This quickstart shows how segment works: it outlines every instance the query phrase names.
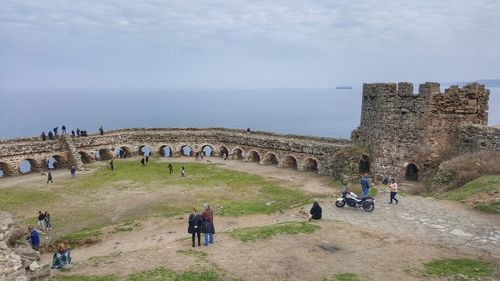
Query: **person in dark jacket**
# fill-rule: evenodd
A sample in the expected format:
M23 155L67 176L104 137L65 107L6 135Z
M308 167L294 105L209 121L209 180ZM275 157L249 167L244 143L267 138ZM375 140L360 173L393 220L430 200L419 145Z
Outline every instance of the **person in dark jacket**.
M315 200L312 207L310 211L311 216L309 220L314 219L314 220L318 220L321 219L322 215L322 209L318 202Z
M197 212L196 208L193 208L192 212L189 217L188 224L188 233L192 234L192 247L195 247L195 237L197 234L198 242L198 246L201 246L200 235L201 237L202 221L202 215Z
M53 183L51 172L49 170L47 178L47 185L49 182Z
M205 210L202 215L203 224L202 225L202 231L205 235L205 241L204 245L207 246L214 243L214 239L215 229L213 222L213 213L208 203L203 204Z

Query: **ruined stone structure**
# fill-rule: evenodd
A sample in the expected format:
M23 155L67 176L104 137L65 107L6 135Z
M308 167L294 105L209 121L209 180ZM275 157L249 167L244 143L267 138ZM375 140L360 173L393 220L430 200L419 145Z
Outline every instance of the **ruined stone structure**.
M121 149L125 158L142 153L141 148L145 146L151 149L153 156L182 156L184 147L191 147L191 155L203 153L205 147L210 147L211 156L222 157L226 155L228 159L258 162L265 165L276 165L282 168L293 168L303 171L313 171L340 179L344 174L354 178L367 171L378 180L387 177L415 180L436 168L442 161L456 154L481 150L500 150L500 129L487 127L489 90L475 82L462 88L453 86L441 93L439 83L427 83L420 85L418 94L414 94L412 83L388 83L364 84L360 126L352 134L352 140L289 135L218 128L204 129L126 129L110 131L103 135L74 138L62 136L55 140L43 141L37 138L24 138L0 141L0 168L6 176L20 175L20 161L29 161L32 171L46 170L48 157L54 157L59 168L75 167L81 168L83 164L98 160L117 158Z
M441 93L439 83L427 83L420 85L418 94L413 94L413 85L409 83L380 83L363 85L361 124L352 134L352 140L371 146L373 153L371 168L372 174L378 178L387 177L404 178L411 180L415 180L438 166L443 160L459 153L477 151L483 149L500 150L500 130L486 126L488 119L488 108L489 90L477 83L469 84L462 88L453 86Z
M86 137L72 138L68 136L63 136L56 140L44 141L36 138L5 140L0 142L0 166L7 176L19 175L19 165L22 160L28 160L33 171L41 171L47 169L46 161L50 156L57 160L59 169L73 165L78 168L84 163L88 163L96 160L109 160L118 157L120 149L124 151L124 156L129 157L141 154L141 148L145 146L151 150L153 156L167 156L178 157L183 156L183 147L190 147L192 157L197 153L201 154L206 146L210 147L213 157L221 157L225 155L231 160L253 161L266 165L276 165L282 168L293 168L303 171L316 171L321 174L328 175L337 175L341 172L345 172L345 168L340 169L336 162L341 161L345 162L345 149L351 146L352 142L347 140L256 132L247 133L246 131L240 130L213 128L215 129L127 129L110 131L103 135L90 135ZM353 173L357 173L357 164L349 166Z
M40 264L40 253L31 249L28 245L24 238L23 232L17 227L9 213L4 212L0 212L0 280L25 281L29 281L33 280L44 281L50 280L50 266L47 264L44 265Z

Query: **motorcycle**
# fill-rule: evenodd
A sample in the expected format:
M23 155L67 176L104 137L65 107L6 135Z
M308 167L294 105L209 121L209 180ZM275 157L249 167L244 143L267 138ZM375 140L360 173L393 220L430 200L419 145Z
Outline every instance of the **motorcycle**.
M356 207L361 208L361 207L367 212L371 212L374 210L375 206L375 201L373 198L369 197L359 198L356 194L345 189L341 192L341 197L336 200L335 205L335 206L340 208L345 206L346 204L351 207Z

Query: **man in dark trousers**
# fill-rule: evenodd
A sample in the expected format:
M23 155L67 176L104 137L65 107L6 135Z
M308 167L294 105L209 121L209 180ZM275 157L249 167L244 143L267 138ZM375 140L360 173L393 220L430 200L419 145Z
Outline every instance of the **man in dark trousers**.
M144 157L142 157L141 161L140 161L143 168L145 165L145 161Z
M113 172L114 169L114 164L113 159L112 159L109 164L110 164L110 167Z
M172 173L174 169L173 170L173 165L170 163L169 162L168 167L169 173L172 174Z
M47 184L50 182L53 183L51 172L49 171L48 173Z

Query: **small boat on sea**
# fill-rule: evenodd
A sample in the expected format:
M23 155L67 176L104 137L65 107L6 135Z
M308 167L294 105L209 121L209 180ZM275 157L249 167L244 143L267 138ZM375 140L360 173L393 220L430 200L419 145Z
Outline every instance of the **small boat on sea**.
M352 89L352 86L337 86L336 89Z

